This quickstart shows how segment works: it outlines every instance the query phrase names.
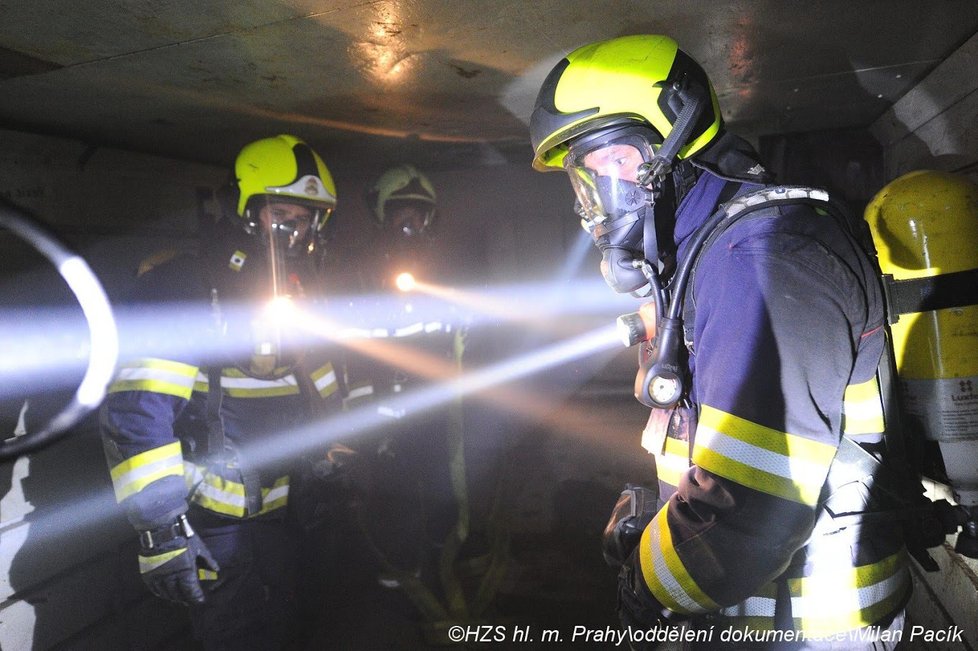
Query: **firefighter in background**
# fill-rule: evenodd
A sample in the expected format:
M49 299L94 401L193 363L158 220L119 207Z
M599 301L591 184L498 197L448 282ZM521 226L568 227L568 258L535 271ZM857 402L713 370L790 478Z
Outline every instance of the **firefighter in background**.
M882 409L876 375L884 343L884 309L878 278L857 224L828 209L819 191L801 190L804 200L784 202L752 147L724 129L717 99L704 70L666 36L635 35L589 44L568 54L543 82L530 123L535 169L568 173L583 222L602 254L601 273L614 291L647 297L654 308L641 310L643 333L627 320L631 342L645 336L635 396L653 409L642 443L656 458L659 489L626 487L605 532L605 557L619 569L619 612L623 625L642 630L686 619L704 642L720 647L720 631L750 629L776 636L748 639L736 648L888 648L885 639L903 629L903 609L911 590L907 556L898 525L887 520L833 519L832 513L869 511L882 492L865 469L884 454ZM748 196L764 203L720 225L711 218L719 207Z
M267 310L267 306L314 301L307 289L318 286L313 255L336 203L335 183L321 157L300 139L286 134L251 142L240 151L235 162L230 215L202 233L198 254L158 258L143 267L135 288L134 306L172 329L173 341L141 341L145 356L122 363L103 406L101 419L104 447L116 495L140 537L139 570L146 585L156 596L188 605L195 634L208 649L278 649L295 633L297 541L288 513L296 479L295 440L288 431L341 408L336 374L327 353L310 345Z
M377 226L376 239L368 249L373 254L357 265L361 287L367 297L363 322L372 324L365 346L374 354L359 354L346 360L347 407L375 410L389 421L379 434L361 445L367 513L366 533L379 553L382 570L381 585L408 589L402 577L413 576L425 581L437 575L437 557L465 505L457 503L457 495L464 494L464 462L461 457L461 422L457 404L413 411L412 402L401 398L428 384L451 379L461 364L464 331L453 312L427 309L433 304L403 284L406 273L419 281L437 283L445 277L435 232L438 219L437 194L429 179L413 165L403 164L386 169L367 189L364 197Z

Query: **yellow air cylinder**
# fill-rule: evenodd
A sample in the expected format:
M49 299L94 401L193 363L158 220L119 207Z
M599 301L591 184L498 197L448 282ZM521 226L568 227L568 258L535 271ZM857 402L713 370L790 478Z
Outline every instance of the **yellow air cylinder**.
M939 309L925 309L902 314L891 327L894 354L901 391L901 404L905 415L923 429L926 437L939 443L949 478L961 504L968 506L978 505L978 305L969 297L964 305ZM897 284L914 279L950 280L955 273L978 269L978 185L960 175L935 171L914 171L896 179L879 191L867 206L865 216L874 239L882 272L892 275ZM959 274L957 285L951 285L951 296L974 296L974 277L961 282ZM922 284L921 296L933 291L934 285Z

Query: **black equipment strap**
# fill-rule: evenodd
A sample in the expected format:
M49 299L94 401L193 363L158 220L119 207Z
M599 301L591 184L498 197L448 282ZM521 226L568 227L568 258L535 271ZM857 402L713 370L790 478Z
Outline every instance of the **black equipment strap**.
M206 418L208 434L205 456L218 473L229 461L226 448L226 440L223 420L221 414L221 407L223 399L223 391L221 386L222 368L210 366L207 370L208 378L208 392L206 406ZM250 517L259 513L263 503L259 473L255 471L238 455L238 462L245 495L245 517Z
M972 305L978 304L978 268L969 270L916 279L897 280L888 274L883 276L884 291L887 303L887 313L891 324L896 322L900 315Z
M221 407L223 395L221 384L221 367L208 367L207 371L208 381L208 391L206 405L206 419L208 435L204 456L210 459L224 457L225 435L223 421L221 417Z

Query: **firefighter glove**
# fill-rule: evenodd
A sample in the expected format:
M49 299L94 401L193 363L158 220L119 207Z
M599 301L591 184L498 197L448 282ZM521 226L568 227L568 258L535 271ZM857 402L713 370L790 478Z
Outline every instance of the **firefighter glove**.
M654 597L646 586L638 560L638 550L635 550L621 566L618 577L618 591L617 610L622 630L647 630L654 627L662 627L676 625L683 620L683 616L666 608ZM633 651L650 651L658 647L658 642L643 641L630 643Z
M644 530L654 516L657 510L658 490L627 484L618 499L603 533L602 540L602 550L606 563L612 567L621 567L637 546Z
M205 594L200 582L202 577L211 576L215 578L219 568L217 563L204 543L194 532L185 516L181 516L172 525L151 531L141 531L140 538L139 566L143 581L155 596L186 605L195 605L204 603Z

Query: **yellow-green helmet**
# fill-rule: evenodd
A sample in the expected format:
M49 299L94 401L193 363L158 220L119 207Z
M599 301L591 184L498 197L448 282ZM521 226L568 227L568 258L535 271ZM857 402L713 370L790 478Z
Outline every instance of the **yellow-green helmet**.
M249 230L255 228L256 211L256 199L266 197L306 205L321 213L314 228L321 232L336 205L337 195L334 180L322 159L309 145L295 136L285 134L255 141L243 147L235 161L235 175L238 193L236 210L238 215L247 221Z
M414 166L409 164L402 164L386 170L367 191L367 201L374 217L383 228L400 228L399 224L392 223L392 208L401 205L412 205L417 208L418 222L402 233L409 236L426 232L435 221L437 196L434 188L429 179Z
M704 70L669 37L658 35L631 35L593 43L574 50L552 69L541 88L530 121L531 142L534 152L533 167L540 171L562 170L569 142L581 136L610 127L629 124L647 126L657 134L660 143L668 139L682 112L684 96L698 95L703 107L688 134L682 138L675 156L680 159L691 157L712 141L720 133L722 118L715 92Z

